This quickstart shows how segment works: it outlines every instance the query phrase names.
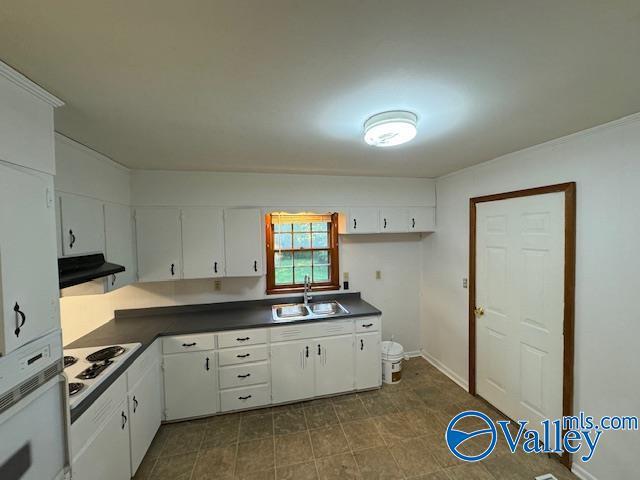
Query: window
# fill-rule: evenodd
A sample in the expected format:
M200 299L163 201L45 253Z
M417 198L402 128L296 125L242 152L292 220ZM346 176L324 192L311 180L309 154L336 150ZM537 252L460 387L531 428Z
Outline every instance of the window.
M267 268L267 293L282 293L303 291L305 275L310 278L312 290L330 290L339 288L338 237L338 214L284 214L274 213L266 216Z

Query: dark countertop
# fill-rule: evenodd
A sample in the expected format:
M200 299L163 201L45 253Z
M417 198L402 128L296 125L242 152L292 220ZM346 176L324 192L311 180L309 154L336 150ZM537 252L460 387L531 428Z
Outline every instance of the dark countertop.
M275 322L272 317L272 305L286 303L302 303L302 297L284 297L259 300L182 306L160 307L115 311L115 318L86 335L65 346L66 349L139 342L143 345L122 363L112 374L84 399L70 411L72 424L159 336L166 336L276 326L298 323L306 323L374 315L381 315L380 311L362 299L359 293L342 293L344 294L314 295L312 301L338 300L350 313L314 320L296 320Z

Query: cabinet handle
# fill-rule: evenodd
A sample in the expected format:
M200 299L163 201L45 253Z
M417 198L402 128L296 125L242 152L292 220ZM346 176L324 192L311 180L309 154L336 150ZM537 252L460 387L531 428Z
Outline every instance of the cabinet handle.
M384 224L383 228L386 229L387 227L387 220L388 219L384 218Z
M20 309L20 305L16 302L14 307L13 309L16 314L16 328L14 332L17 338L18 337L19 337L21 330L21 329L24 325L26 321L26 317L24 313Z
M412 228L415 228L416 223L415 218L412 218Z
M362 324L362 327L365 328L369 328L373 326L373 323L369 323L367 324Z
M257 265L257 261L258 260L254 261L254 271L257 272L258 270Z
M357 227L357 220L355 217L353 220L353 229L355 230Z
M242 342L245 341L250 340L250 337L239 337L235 340Z
M245 374L238 374L237 377L240 378L246 378L250 377L251 374L249 373Z
M240 400L246 400L252 397L252 395L248 395L246 396L241 396L237 398Z
M209 357L206 358L205 367L206 371L209 371L210 369L210 361Z
M76 237L73 232L72 230L69 230L70 241L69 246L70 250L74 245L76 241Z
M182 346L185 347L191 347L196 346L197 343L195 342L191 342L193 343L183 343Z
M176 275L175 274L175 264L172 263L171 266L170 271L172 276Z
M114 286L116 281L116 275L114 274L112 274L112 277L111 286Z
M218 262L216 262L218 261L214 262L214 273L218 273Z
M250 354L248 353L244 354L239 354L238 353L237 358L245 358L250 356Z
M305 349L305 355L307 359L309 356L309 346L306 346Z
M121 414L122 422L122 426L120 427L124 430L125 427L127 423L127 417L123 411Z
M321 355L321 346L322 345L318 344L318 355Z
M364 348L364 343L363 339L360 339L360 350L362 351Z
M139 403L134 395L133 400L133 412L135 413L139 404Z

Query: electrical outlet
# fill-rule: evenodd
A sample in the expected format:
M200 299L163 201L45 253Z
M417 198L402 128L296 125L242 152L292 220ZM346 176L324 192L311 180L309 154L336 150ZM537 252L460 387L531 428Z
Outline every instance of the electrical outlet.
M222 281L220 279L216 279L215 281L214 279L214 290L216 291L220 291L221 289L221 285Z
M376 270L375 277L375 278L379 280L380 278L381 280L381 272L380 270Z
M463 278L462 283L462 287L465 289L469 288L468 287L468 280L467 278Z

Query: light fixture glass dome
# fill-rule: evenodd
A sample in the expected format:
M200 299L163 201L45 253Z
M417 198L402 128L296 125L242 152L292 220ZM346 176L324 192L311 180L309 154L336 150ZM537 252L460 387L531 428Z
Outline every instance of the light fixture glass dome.
M410 141L417 135L417 117L414 113L406 111L388 111L370 117L364 124L364 139L367 144L378 147L387 147L399 145Z

